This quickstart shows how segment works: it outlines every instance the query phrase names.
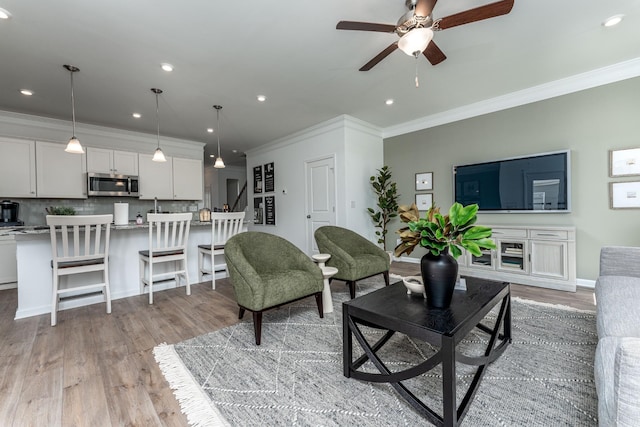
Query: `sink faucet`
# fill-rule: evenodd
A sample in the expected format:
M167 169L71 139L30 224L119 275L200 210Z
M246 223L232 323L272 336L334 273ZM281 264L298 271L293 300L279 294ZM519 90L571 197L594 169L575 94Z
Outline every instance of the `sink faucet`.
M157 197L154 197L154 213L158 213L157 206Z

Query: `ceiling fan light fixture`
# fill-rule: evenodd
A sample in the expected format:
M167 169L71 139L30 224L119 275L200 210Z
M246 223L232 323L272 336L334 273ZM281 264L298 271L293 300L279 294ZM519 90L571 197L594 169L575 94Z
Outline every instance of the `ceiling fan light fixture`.
M398 47L405 53L410 56L416 56L424 51L432 40L434 34L432 29L420 27L412 29L401 37L398 42Z

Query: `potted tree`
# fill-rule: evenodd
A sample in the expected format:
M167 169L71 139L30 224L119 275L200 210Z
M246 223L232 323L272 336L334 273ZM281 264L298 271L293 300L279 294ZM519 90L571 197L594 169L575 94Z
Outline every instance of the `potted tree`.
M376 209L372 208L367 208L370 216L375 224L376 228L380 228L375 233L378 238L377 243L382 244L383 249L387 251L386 241L386 237L388 230L387 226L391 219L398 216L398 200L400 195L397 192L397 188L396 183L391 181L391 172L389 166L384 166L378 170L378 174L370 177L370 182L377 198Z
M457 259L465 249L475 256L481 256L481 249L495 249L495 244L491 237L492 231L490 227L476 225L478 204L464 206L456 202L451 207L446 215L440 214L440 208L432 206L422 219L420 218L418 209L415 203L410 206L400 206L399 211L400 220L408 224L396 232L400 235L401 243L395 247L395 255L409 254L418 246L426 248L429 252L421 258L421 272L429 305L441 308L447 307L450 303L454 288L458 270Z

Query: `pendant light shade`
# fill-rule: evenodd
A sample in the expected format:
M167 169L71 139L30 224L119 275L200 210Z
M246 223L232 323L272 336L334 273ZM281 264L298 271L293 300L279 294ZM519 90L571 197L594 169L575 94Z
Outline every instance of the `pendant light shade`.
M80 69L72 65L64 65L64 68L70 72L71 90L72 119L72 128L73 126L72 136L67 145L65 149L66 152L77 154L84 154L84 150L75 134L75 104L74 95L73 74Z
M151 91L155 93L156 101L156 111L157 133L157 147L155 151L153 156L152 161L159 162L166 162L166 159L160 147L160 141L159 118L159 94L163 93L162 89L152 88Z
M217 126L216 130L217 140L217 153L218 151L217 157L214 163L214 168L225 168L225 165L222 158L220 154L220 124L219 115L220 111L223 107L219 105L214 105L213 108L216 109L217 115Z

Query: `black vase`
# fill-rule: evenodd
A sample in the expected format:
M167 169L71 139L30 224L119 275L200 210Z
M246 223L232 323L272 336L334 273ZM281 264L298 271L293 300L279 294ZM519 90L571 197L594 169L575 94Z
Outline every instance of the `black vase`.
M433 255L429 252L421 258L421 272L427 297L427 303L430 307L439 308L446 308L450 305L455 286L458 270L458 265L456 259L451 256L448 252L443 252L439 255Z

